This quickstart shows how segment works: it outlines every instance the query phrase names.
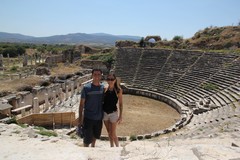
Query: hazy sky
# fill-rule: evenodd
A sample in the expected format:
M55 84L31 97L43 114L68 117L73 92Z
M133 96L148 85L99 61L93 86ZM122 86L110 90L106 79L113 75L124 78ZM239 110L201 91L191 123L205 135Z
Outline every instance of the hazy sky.
M237 25L240 21L240 0L0 0L0 32L18 33L38 37L74 33L106 33L116 35L131 35L144 37L148 35L158 35L169 40L177 35L186 38L190 38L198 31L211 26L226 26Z

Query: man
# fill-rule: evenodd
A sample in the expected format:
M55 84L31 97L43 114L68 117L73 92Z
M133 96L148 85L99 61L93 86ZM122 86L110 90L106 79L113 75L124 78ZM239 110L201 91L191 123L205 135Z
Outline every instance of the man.
M84 86L81 93L81 99L79 107L79 125L83 125L83 133L84 137L83 139L84 147L88 147L91 143L91 147L95 147L96 138L97 139L99 139L101 134L102 126L103 111L102 108L103 103L104 85L100 83L102 76L102 71L99 69L93 69L92 72L92 79L93 79L92 83L89 83Z

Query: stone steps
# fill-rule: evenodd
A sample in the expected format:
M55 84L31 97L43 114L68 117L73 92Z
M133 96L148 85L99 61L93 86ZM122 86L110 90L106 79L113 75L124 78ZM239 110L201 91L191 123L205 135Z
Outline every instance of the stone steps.
M224 91L226 92L236 99L236 100L240 100L240 92L237 92L230 87L231 88L228 88Z

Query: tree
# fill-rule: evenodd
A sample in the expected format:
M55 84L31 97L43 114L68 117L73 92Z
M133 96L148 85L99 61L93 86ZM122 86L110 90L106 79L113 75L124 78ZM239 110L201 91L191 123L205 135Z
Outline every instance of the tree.
M144 39L144 38L143 36L139 42L139 46L141 47L145 47L146 45Z
M9 57L17 57L19 55L23 55L25 52L25 48L24 48L20 46L9 46L9 47L4 49L3 51L2 49L2 53L4 57L8 57L9 54Z
M173 40L178 41L182 41L183 39L183 37L181 36L174 36Z

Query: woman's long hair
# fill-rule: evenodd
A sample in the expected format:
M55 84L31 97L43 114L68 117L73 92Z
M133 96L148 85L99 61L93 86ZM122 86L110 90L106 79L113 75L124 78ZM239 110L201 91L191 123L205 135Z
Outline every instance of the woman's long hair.
M117 78L115 74L111 73L110 74L109 73L107 77L112 76L113 76L115 80L116 80L114 84L114 88L117 92L118 93L119 93L121 89L120 84L120 79Z

